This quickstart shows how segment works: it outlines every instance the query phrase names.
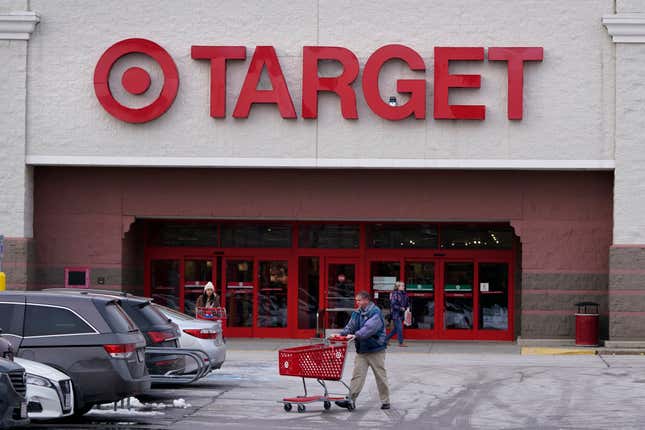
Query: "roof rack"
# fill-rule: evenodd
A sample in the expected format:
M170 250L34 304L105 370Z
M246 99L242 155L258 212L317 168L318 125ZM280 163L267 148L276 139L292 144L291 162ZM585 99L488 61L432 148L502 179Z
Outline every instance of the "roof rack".
M130 293L122 291L108 290L97 289L75 288L49 288L42 291L61 292L69 293L92 294L98 294L114 296L136 298L146 298L141 296L136 296Z

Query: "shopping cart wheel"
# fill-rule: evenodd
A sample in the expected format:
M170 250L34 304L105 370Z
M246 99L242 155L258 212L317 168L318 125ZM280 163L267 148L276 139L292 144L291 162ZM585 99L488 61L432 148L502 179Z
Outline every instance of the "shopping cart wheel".
M325 410L329 410L331 407L331 402L329 401L325 401L324 404L324 408Z
M288 412L292 410L292 404L290 403L285 403L284 405L284 409L287 413Z
M305 412L306 408L304 404L299 404L297 408L298 412L301 413Z

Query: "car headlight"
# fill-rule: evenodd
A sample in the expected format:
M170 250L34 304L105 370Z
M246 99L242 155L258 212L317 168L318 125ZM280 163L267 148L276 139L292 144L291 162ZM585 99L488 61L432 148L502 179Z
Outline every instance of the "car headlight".
M39 386L44 387L50 387L52 386L51 382L47 379L36 375L31 374L27 374L26 377L26 382L27 384Z

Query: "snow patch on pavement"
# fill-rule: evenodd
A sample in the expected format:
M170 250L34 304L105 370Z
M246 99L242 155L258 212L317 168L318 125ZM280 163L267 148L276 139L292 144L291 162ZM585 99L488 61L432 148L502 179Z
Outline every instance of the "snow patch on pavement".
M192 406L188 403L182 398L178 399L173 400L173 406L176 408L181 408L185 409Z
M89 414L108 415L121 415L119 414L146 416L163 415L164 413L158 411L170 408L174 408L185 409L193 406L185 401L183 398L175 399L170 404L162 403L144 403L135 397L131 397L117 403L118 406L126 406L124 407L117 407L116 412L114 409L114 403L108 403L97 406L89 412Z
M109 409L98 409L94 408L85 415L88 416L108 416L112 417L116 416L131 417L148 417L153 416L164 415L164 412L152 411L139 411L130 409L119 408L115 411L113 408Z

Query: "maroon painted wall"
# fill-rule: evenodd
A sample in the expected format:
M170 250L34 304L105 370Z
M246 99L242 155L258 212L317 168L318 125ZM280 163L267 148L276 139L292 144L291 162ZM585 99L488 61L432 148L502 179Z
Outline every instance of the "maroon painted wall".
M37 167L35 173L35 238L37 267L34 288L63 284L63 266L91 266L93 284L102 276L109 288L139 289L142 278L140 233L129 229L135 217L199 217L301 220L356 220L511 221L522 243L521 311L521 336L526 337L572 337L572 304L583 299L598 301L605 316L607 307L608 259L612 227L613 174L594 172L529 172L370 170L349 171L327 170L314 171L251 169L146 169Z

